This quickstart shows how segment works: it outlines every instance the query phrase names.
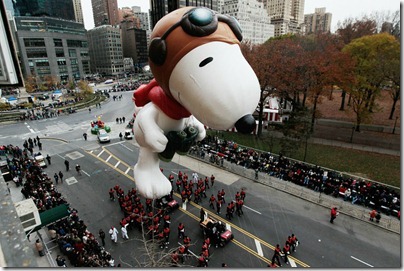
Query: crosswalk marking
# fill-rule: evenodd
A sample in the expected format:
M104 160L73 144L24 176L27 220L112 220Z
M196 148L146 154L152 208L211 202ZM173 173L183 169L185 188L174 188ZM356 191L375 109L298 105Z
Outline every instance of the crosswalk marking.
M257 253L261 256L263 256L263 251L261 245L261 244L258 240L254 239L257 250Z
M108 162L112 157L112 155L111 155L104 161Z
M115 165L114 167L117 168L120 163L120 161L118 161Z
M289 262L292 268L293 267L297 267L297 266L294 260L289 258L288 256L288 258Z
M130 169L129 166L125 172L126 175L129 171Z
M104 149L96 156L99 157L100 157L104 151Z

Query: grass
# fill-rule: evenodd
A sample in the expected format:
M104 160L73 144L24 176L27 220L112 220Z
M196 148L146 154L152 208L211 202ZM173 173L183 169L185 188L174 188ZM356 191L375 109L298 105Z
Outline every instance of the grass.
M396 187L400 187L401 170L400 165L400 157L351 149L308 143L306 158L306 162L319 166L350 174ZM267 151L278 154L281 149L280 145L281 139L273 137L266 136L260 139L253 135L245 135L237 133L225 132L219 132L218 137L234 141L239 144L260 150ZM286 156L303 162L304 152L304 144L303 144L294 152ZM216 131L208 131L209 134L216 135Z

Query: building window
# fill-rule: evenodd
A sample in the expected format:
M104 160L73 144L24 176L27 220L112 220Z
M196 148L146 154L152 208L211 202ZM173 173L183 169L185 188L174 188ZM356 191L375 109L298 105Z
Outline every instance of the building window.
M87 41L77 40L67 40L67 46L70 47L84 47L84 48L88 47L88 45Z
M88 57L89 56L88 51L80 51L80 56L83 57Z
M24 43L25 47L45 47L45 42L43 38L24 38Z
M74 49L69 49L69 57L77 57L76 50Z
M54 39L54 46L57 47L63 47L63 44L62 39Z
M64 49L62 48L57 48L55 49L56 57L64 57L65 55L64 53Z
M47 57L47 53L45 48L39 48L37 49L28 49L26 50L27 56L27 58L45 58Z
M64 59L58 59L57 62L59 66L63 66L66 65L66 60Z

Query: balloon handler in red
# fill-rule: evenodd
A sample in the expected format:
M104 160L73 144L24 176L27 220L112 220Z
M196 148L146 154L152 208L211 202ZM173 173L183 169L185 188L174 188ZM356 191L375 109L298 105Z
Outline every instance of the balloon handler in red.
M134 136L140 147L138 160L134 168L134 177L137 189L142 196L153 199L160 198L170 193L172 187L170 182L160 170L159 160L170 161L175 153L186 154L193 142L202 140L206 134L205 126L219 130L224 130L236 127L237 131L243 133L251 133L255 127L255 120L252 114L256 108L260 97L260 84L253 70L244 57L240 48L242 37L240 26L236 20L230 16L219 14L205 7L185 7L173 11L158 21L153 30L149 47L149 63L154 79L147 84L139 87L133 94L136 118L133 126Z

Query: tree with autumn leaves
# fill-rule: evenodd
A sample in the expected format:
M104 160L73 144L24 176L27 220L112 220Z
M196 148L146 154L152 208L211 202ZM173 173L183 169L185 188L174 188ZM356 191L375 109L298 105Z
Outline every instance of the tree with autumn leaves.
M307 106L306 101L308 98L312 103L312 117L310 129L312 132L317 112L317 104L322 96L334 85L346 85L348 80L352 77L346 76L348 70L352 69L352 62L347 53L341 51L343 44L336 37L329 34L318 34L320 35L300 36L290 36L272 39L261 45L246 45L242 46L243 53L255 72L259 80L261 87L261 96L259 104L259 126L257 135L261 137L262 131L262 119L264 104L268 96L272 94L292 102L295 109L301 106Z

